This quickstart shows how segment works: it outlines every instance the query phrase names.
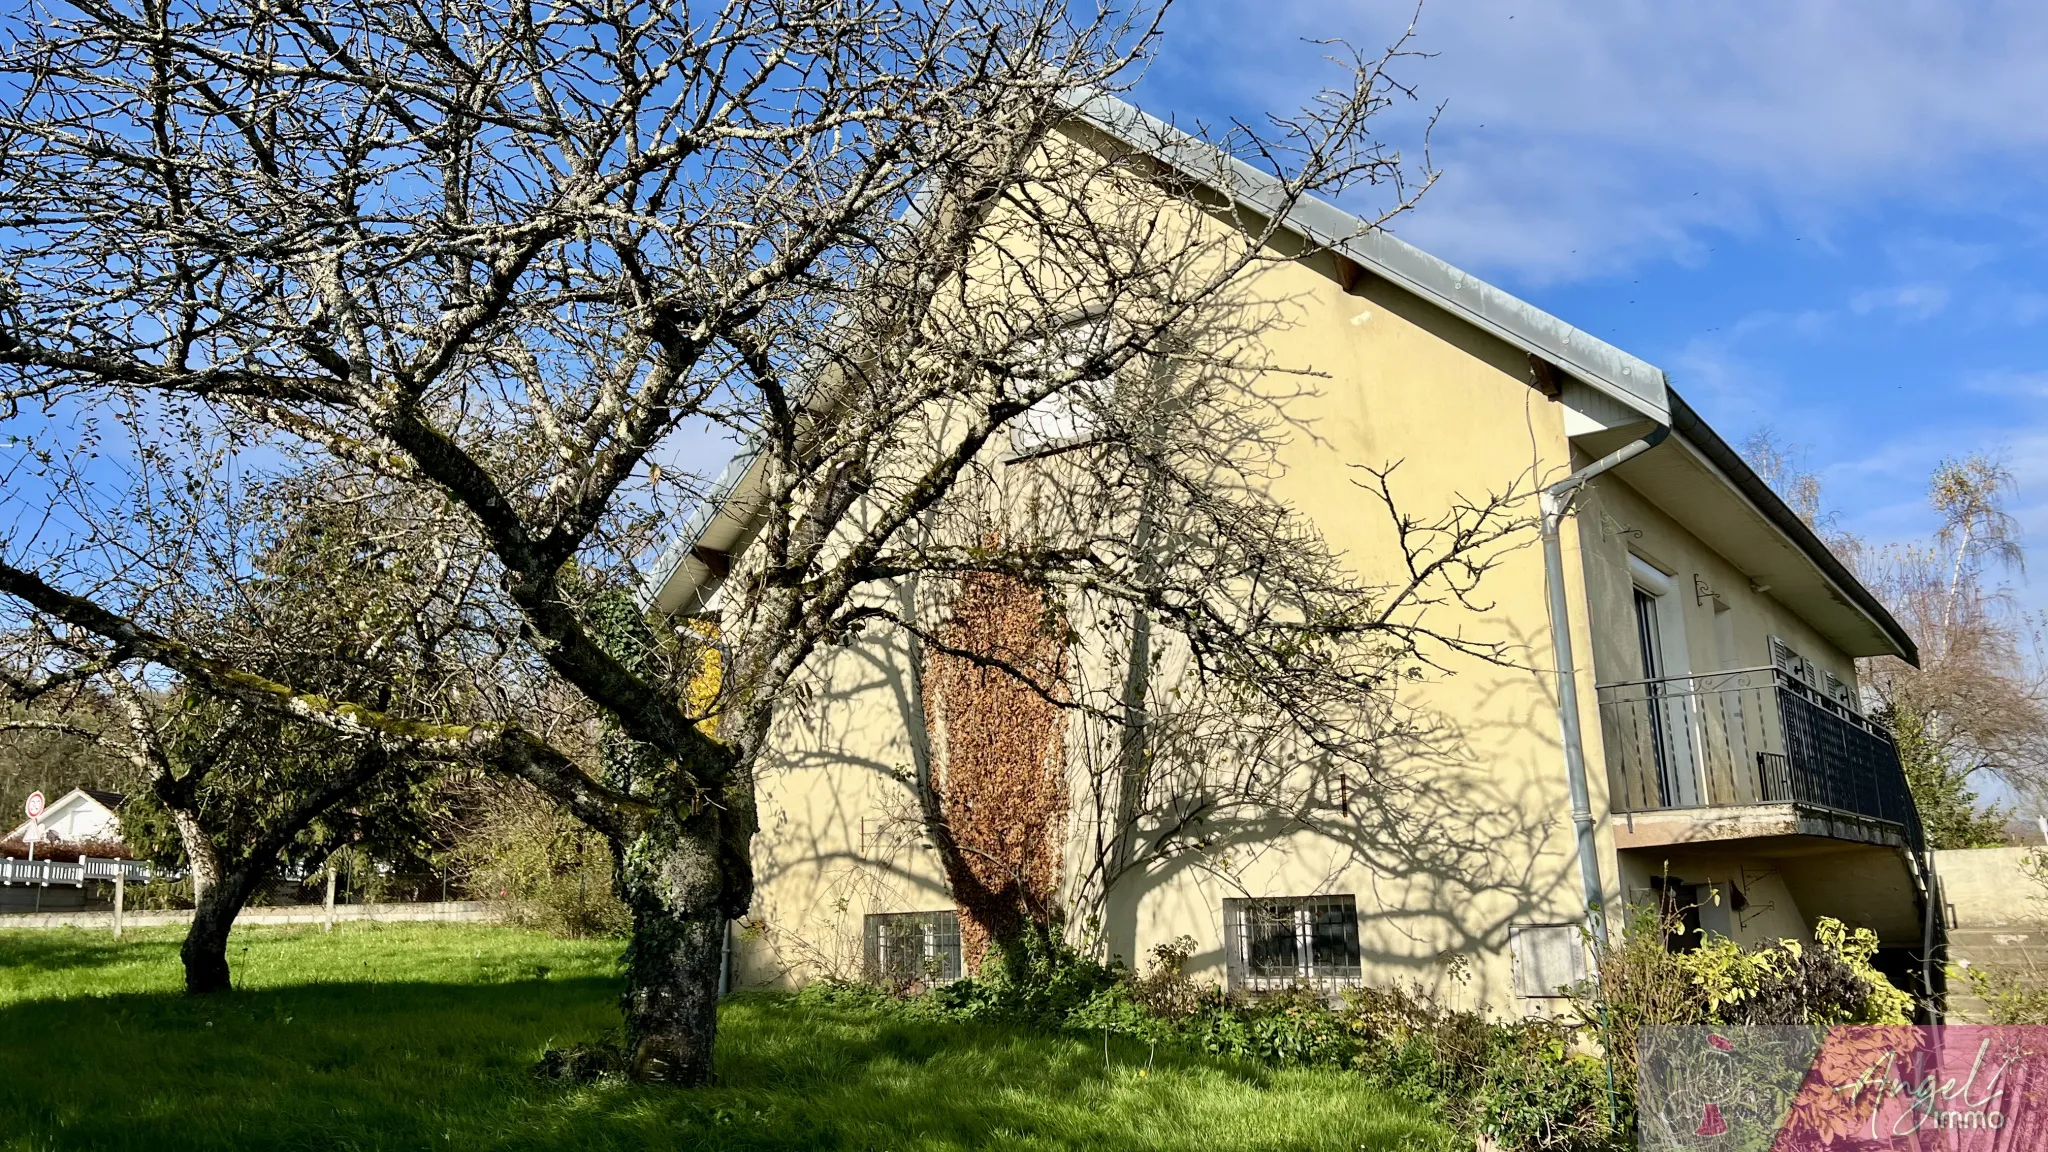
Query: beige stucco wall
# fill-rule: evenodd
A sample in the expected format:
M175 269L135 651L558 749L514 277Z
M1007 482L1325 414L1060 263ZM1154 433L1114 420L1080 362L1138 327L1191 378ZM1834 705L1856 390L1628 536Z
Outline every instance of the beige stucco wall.
M1456 956L1470 974L1447 993L1501 1011L1515 1010L1505 947L1514 924L1575 922L1582 911L1552 695L1542 563L1533 528L1506 549L1480 589L1481 611L1443 610L1433 623L1511 649L1507 666L1441 652L1449 671L1403 689L1407 704L1439 720L1441 733L1387 765L1401 782L1397 821L1327 810L1296 819L1218 831L1211 848L1118 889L1101 925L1108 952L1138 962L1158 943L1192 935L1197 973L1221 981L1223 898L1350 893L1358 900L1367 980L1442 985ZM1275 386L1296 393L1273 493L1308 516L1366 578L1391 582L1401 575L1390 518L1356 483L1356 466L1401 463L1392 485L1405 510L1433 517L1453 501L1562 476L1567 464L1561 407L1530 387L1526 356L1383 283L1326 261L1268 266L1257 295L1286 305L1265 338L1274 364L1316 373L1281 377ZM921 846L904 777L913 764L906 653L878 638L844 649L825 661L809 699L779 727L777 764L761 781L758 924L742 947L741 980L782 980L857 966L862 914L949 907L932 853ZM1575 620L1580 651L1592 650L1584 614ZM1586 668L1580 692L1590 702L1594 675ZM1604 871L1616 893L1611 847ZM1595 758L1596 809L1604 806ZM1578 565L1567 565L1575 601Z
M1628 680L1642 676L1633 615L1630 552L1670 577L1684 622L1684 640L1691 671L1703 672L1769 665L1768 636L1777 635L1804 656L1851 685L1855 685L1854 661L1766 592L1761 592L1731 563L1637 493L1612 472L1591 482L1579 516L1589 535L1584 555L1591 614L1596 622L1593 661L1600 683ZM1701 598L1694 579L1710 594Z
M1557 722L1541 553L1533 527L1502 553L1477 594L1478 609L1441 608L1431 622L1470 639L1507 646L1500 663L1442 652L1446 669L1401 689L1404 703L1437 720L1437 735L1389 757L1391 811L1372 816L1335 805L1215 830L1208 847L1121 886L1107 902L1099 936L1106 952L1139 963L1156 944L1193 936L1195 974L1221 982L1224 898L1350 894L1357 899L1367 982L1429 985L1459 1003L1511 1014L1539 1007L1514 997L1507 941L1515 925L1573 923L1583 915ZM1365 578L1386 582L1401 578L1391 522L1358 481L1357 466L1401 462L1392 482L1405 510L1430 518L1461 498L1553 481L1584 462L1568 449L1563 405L1535 390L1525 354L1369 275L1327 258L1266 266L1254 294L1279 308L1262 338L1274 364L1305 373L1274 376L1291 425L1270 490L1306 515ZM934 855L921 844L910 788L920 722L910 699L910 654L889 637L868 636L823 658L805 700L782 718L761 784L757 903L736 955L739 983L782 982L858 971L863 915L951 907ZM1618 478L1602 479L1564 526L1565 580L1580 671L1578 682L1607 905L1643 891L1660 863L1613 850L1596 683L1638 676L1627 558L1632 547L1684 589L1686 646L1694 669L1767 664L1766 635L1778 634L1845 680L1854 673L1847 659ZM1777 863L1728 852L1694 852L1676 864L1687 880L1741 882L1754 909L1730 930L1739 939L1805 938L1808 927ZM1710 604L1692 603L1694 573L1728 605L1731 643L1725 645Z

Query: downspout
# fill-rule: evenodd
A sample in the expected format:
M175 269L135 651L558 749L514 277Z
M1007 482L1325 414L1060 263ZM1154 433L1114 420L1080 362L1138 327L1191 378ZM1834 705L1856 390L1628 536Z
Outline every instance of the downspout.
M1648 434L1546 488L1541 495L1541 530L1548 598L1550 629L1557 674L1557 706L1565 757L1572 819L1575 827L1580 874L1589 924L1597 946L1604 950L1609 940L1602 908L1602 885L1586 770L1560 536L1561 524L1580 489L1591 479L1657 446L1671 433L1668 425L1659 424Z
M1922 860L1924 911L1922 962L1922 991L1928 1024L1944 1023L1945 1012L1944 997L1938 998L1935 991L1937 922L1941 905L1940 881L1933 867L1933 853L1924 851L1921 855Z

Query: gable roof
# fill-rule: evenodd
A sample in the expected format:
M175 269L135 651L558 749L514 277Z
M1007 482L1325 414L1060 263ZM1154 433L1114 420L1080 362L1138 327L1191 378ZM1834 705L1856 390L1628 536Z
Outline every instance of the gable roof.
M1836 602L1870 626L1890 653L1917 664L1915 643L1894 618L1773 490L1672 390L1662 370L1314 196L1304 196L1287 213L1285 225L1318 246L1328 248L1417 297L1561 371L1643 419L1672 428L1679 439L1711 464L1720 481L1764 520L1784 545L1814 566ZM745 545L756 521L747 497L760 480L758 450L750 448L736 455L660 556L641 597L646 605L668 612L700 610L723 575L723 559ZM1227 196L1243 208L1271 217L1280 210L1285 192L1280 179L1109 94L1076 88L1061 97L1078 122Z
M100 808L111 817L115 815L115 811L125 800L125 795L109 791L79 787L73 789L46 805L43 814L37 822L48 823L68 808L83 805L89 805ZM7 834L7 839L19 839L25 834L31 822L25 821Z

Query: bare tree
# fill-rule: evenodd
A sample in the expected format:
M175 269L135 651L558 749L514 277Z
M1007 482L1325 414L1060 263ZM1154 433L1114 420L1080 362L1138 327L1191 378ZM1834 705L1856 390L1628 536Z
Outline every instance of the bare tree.
M1976 789L1989 777L2019 791L2037 790L2048 781L2048 664L2043 661L2037 621L2014 606L2005 586L1995 582L2006 573L2022 570L2024 553L2016 521L2004 508L2013 486L2011 472L1995 459L1979 455L1940 463L1929 482L1929 500L1941 522L1931 542L1889 546L1865 557L1867 578L1918 640L1923 657L1918 669L1889 658L1870 661L1864 671L1867 689L1886 710L1913 714L1915 729L1932 756Z
M1887 656L1858 662L1866 703L1893 724L1914 794L1938 847L1978 846L2002 820L1995 812L1980 811L1977 795L1992 780L2018 793L2038 792L2048 781L2048 661L2044 661L2037 620L2015 608L2001 578L2024 569L2024 551L2017 522L2005 508L2013 492L2013 475L1998 459L1980 454L1940 462L1929 480L1928 501L1940 520L1932 538L1875 547L1834 525L1834 516L1823 512L1820 480L1766 430L1744 443L1744 455L1808 522L1825 529L1827 542L1883 601L1916 641L1921 658L1918 668Z
M1360 502L1383 514L1388 554L1356 557L1334 553L1311 520L1267 490L1287 448L1309 434L1288 418L1290 403L1318 385L1311 376L1247 370L1186 342L1062 403L1052 418L1027 427L925 524L962 553L929 539L894 605L870 610L910 633L911 726L932 736L914 743L910 779L922 831L936 850L964 914L963 941L971 957L984 938L1009 947L1064 930L1099 948L1110 898L1131 878L1215 856L1229 843L1255 844L1289 830L1315 826L1398 874L1411 873L1418 844L1447 857L1460 853L1417 766L1455 741L1446 724L1402 689L1458 657L1509 665L1519 654L1503 643L1468 639L1463 627L1487 610L1480 584L1505 554L1532 541L1527 478L1500 477L1497 490L1457 499L1427 518L1408 511L1394 493L1398 465L1355 469ZM1103 334L1093 323L1072 330L1065 356ZM1241 300L1235 318L1254 326L1260 309ZM1250 329L1206 331L1234 342Z
M1405 93L1387 71L1405 50L1355 62L1344 84L1296 116L1218 139L1244 160L1282 171L1281 194L1258 215L1240 213L1151 159L1067 132L1080 88L1114 85L1153 40L1155 15L1018 0L972 6L740 0L710 14L680 7L255 3L95 2L65 10L32 9L0 66L15 94L0 131L0 394L16 437L18 471L0 588L22 611L111 641L102 658L158 667L219 698L320 726L393 756L469 763L526 779L624 848L618 885L634 915L625 1004L630 1069L639 1078L698 1084L709 1075L722 932L751 902L755 763L790 686L816 653L875 619L873 591L917 568L987 568L963 548L944 558L902 546L917 525L1019 417L1161 351L1228 308L1302 196L1368 182L1405 207L1408 165L1373 142L1372 117ZM473 542L512 663L568 685L653 755L623 788L522 723L485 708L421 714L374 698L334 699L216 651L114 558L131 549L57 515L43 463L65 456L64 424L121 405L138 428L169 412L219 432L244 468L324 467L442 501L457 514L434 530ZM624 579L658 525L707 492L721 435L754 445L763 527L727 597L722 692L702 710L684 706L674 684L630 666L594 634L578 584ZM167 456L187 480L232 490L238 474L140 431L115 447ZM1107 337L1083 355L1048 363L1043 341L1079 312L1110 317ZM114 479L83 465L75 505ZM1245 350L1215 345L1212 358L1248 369Z
M66 735L103 755L125 759L141 789L120 813L128 845L162 859L180 857L193 886L194 916L181 952L188 993L225 992L231 985L226 939L243 905L284 865L314 863L345 842L379 838L388 828L363 826L362 819L401 824L407 793L432 766L392 755L387 749L188 682L163 682L128 657L118 640L61 622L39 621L9 649L0 682L25 714L0 721L0 732ZM412 713L437 711L455 680L448 669L471 671L482 664L461 650L473 639L461 594L471 583L449 577L448 556L394 548L383 535L401 511L389 500L347 500L346 486L320 485L322 503L309 498L317 473L259 492L250 518L253 553L246 565L223 571L219 510L174 499L157 504L140 539L170 523L183 528L178 548L164 540L129 569L129 579L146 585L174 628L235 668L333 700L364 699L387 711L401 699Z

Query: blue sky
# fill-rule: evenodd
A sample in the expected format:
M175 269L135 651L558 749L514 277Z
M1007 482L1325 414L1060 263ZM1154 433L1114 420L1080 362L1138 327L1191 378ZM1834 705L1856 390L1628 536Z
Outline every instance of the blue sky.
M1427 104L1445 104L1432 143L1441 179L1396 233L1667 369L1678 389L1734 442L1763 425L1805 450L1844 526L1880 542L1926 533L1925 477L1943 455L2000 452L2019 477L2017 509L2037 550L2038 576L2017 591L2023 603L2048 606L2048 215L2048 4L1751 2L1431 0L1421 14L1417 47L1436 54L1402 69ZM1292 109L1335 75L1312 40L1338 38L1368 49L1387 43L1413 9L1372 0L1183 0L1168 16L1168 38L1135 97L1154 114L1212 121ZM1414 144L1413 119L1389 125L1393 142Z

